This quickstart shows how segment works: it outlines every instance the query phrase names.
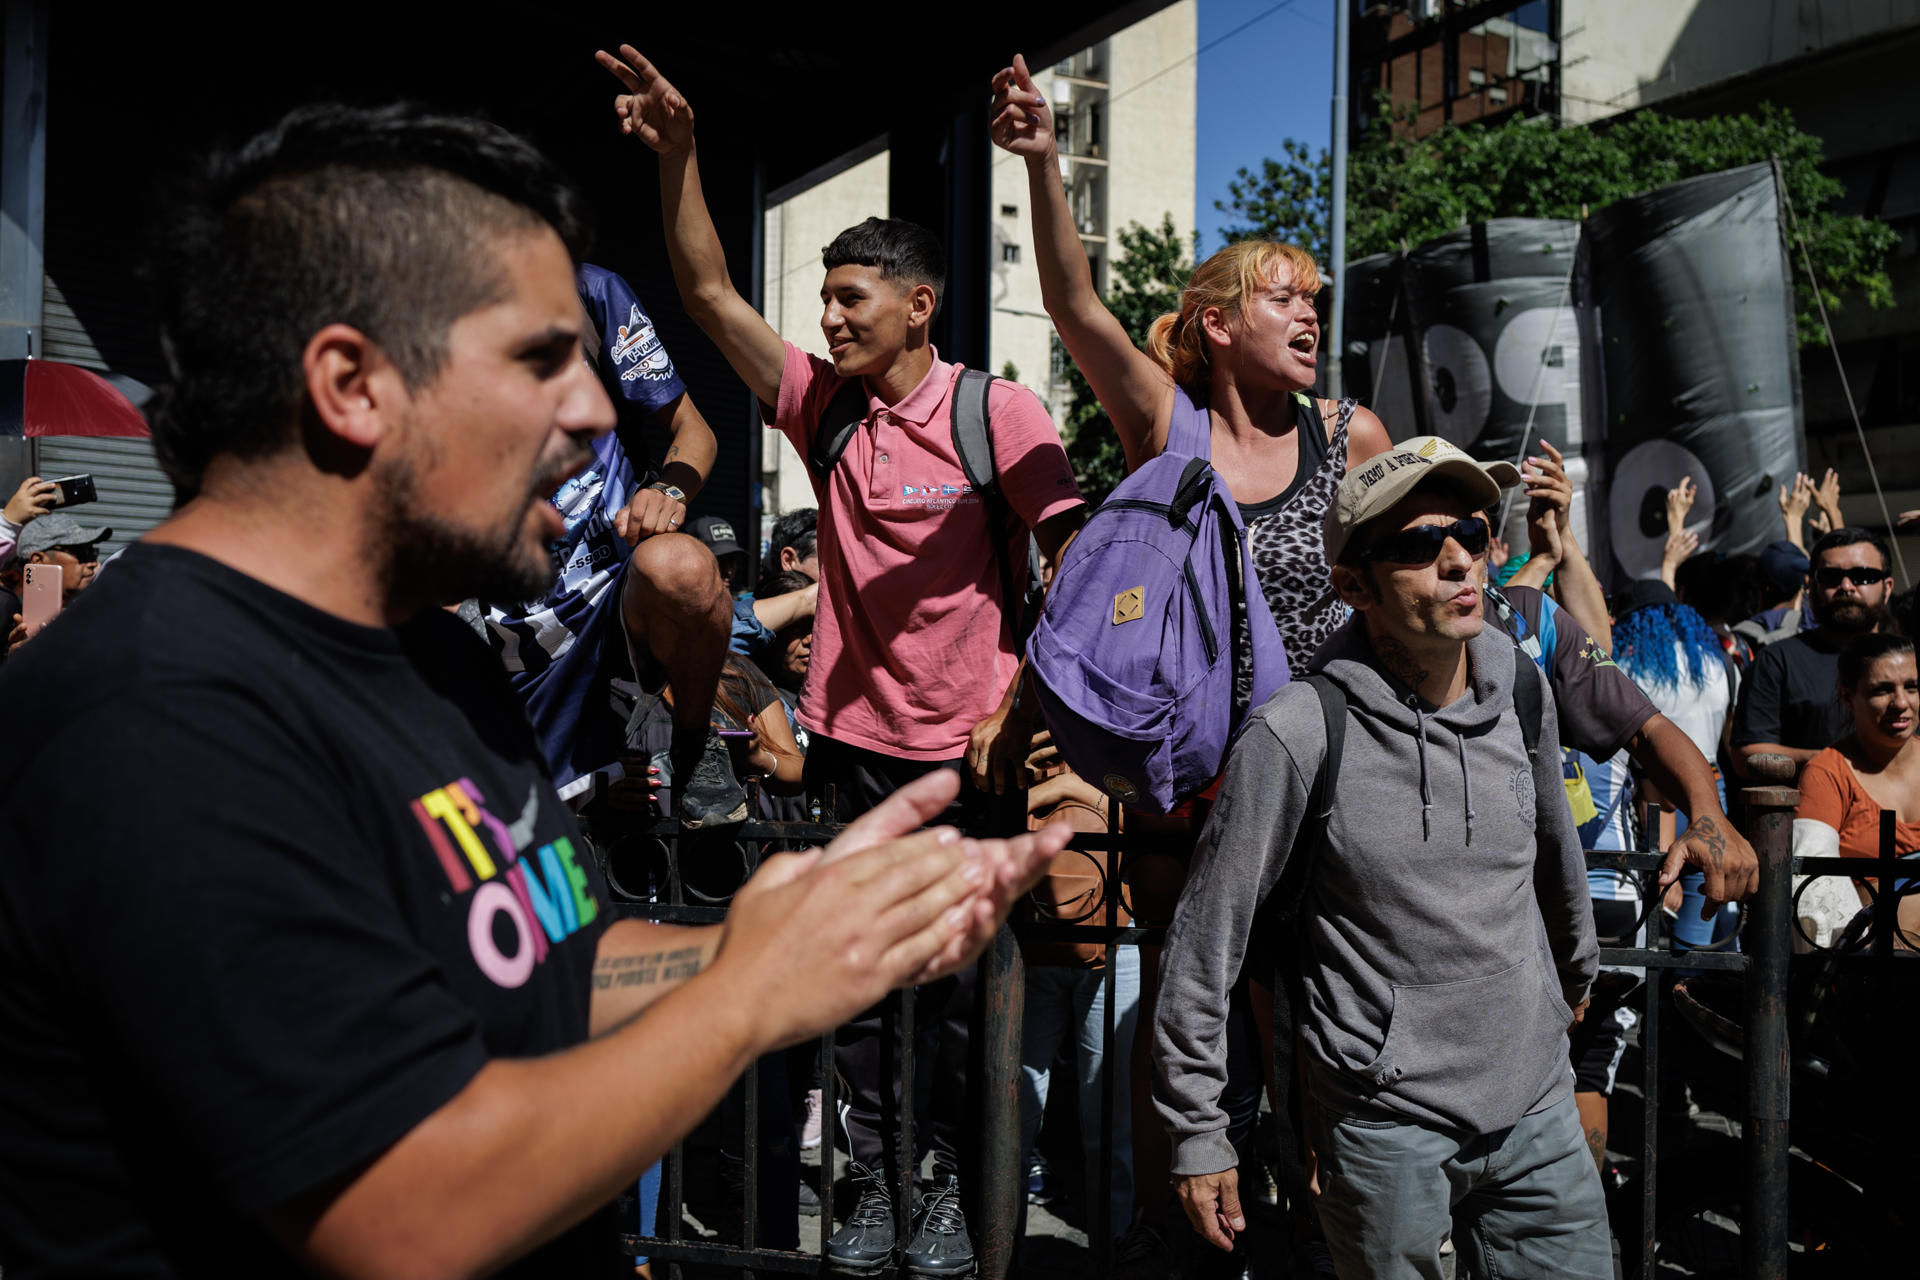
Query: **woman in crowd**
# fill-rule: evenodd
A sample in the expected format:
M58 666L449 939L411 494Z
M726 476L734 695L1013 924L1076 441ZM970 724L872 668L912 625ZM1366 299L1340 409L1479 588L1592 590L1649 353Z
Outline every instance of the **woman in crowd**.
M1916 721L1920 719L1920 682L1912 639L1889 633L1867 633L1851 641L1838 662L1838 693L1853 713L1853 731L1809 760L1800 777L1801 801L1794 820L1794 855L1877 858L1880 852L1882 812L1893 811L1896 853L1904 858L1920 850L1920 751L1913 748ZM1868 891L1837 877L1824 877L1799 894L1797 912L1813 942L1824 944L1869 900ZM1910 895L1901 902L1900 924L1904 934L1920 937L1920 895ZM1864 884L1877 887L1875 879L1866 876Z
M1708 761L1719 758L1737 691L1738 675L1715 631L1695 608L1680 602L1663 582L1642 579L1629 585L1613 632L1614 660L1647 694L1662 714L1683 730ZM1673 927L1677 948L1688 949L1722 940L1737 926L1737 907L1725 907L1712 921L1702 921L1702 876L1690 871L1677 883L1681 894ZM1675 815L1676 837L1685 831L1685 816ZM1609 766L1623 769L1624 760Z
M1034 226L1035 255L1045 309L1118 434L1129 469L1135 469L1165 449L1174 415L1191 404L1209 413L1211 464L1241 508L1259 580L1293 665L1301 669L1347 614L1332 588L1321 528L1336 487L1349 468L1391 446L1381 420L1353 402L1315 399L1320 330L1314 304L1323 284L1314 258L1296 246L1255 239L1226 247L1198 266L1182 293L1179 309L1154 321L1143 352L1101 301L1059 178L1059 160L1050 106L1019 59L995 77L991 127L994 143L1027 162ZM1142 1207L1158 1224L1123 1241L1115 1276L1166 1274L1166 1230L1181 1213L1150 1202ZM1135 1186L1166 1187L1172 1158L1162 1128L1139 1088L1135 1113ZM1157 986L1157 948L1142 948L1140 1025L1150 1025ZM1174 899L1148 904L1135 884L1134 905L1144 919L1167 919ZM1236 1024L1271 1004L1242 988L1236 995ZM1176 829L1198 831L1205 806L1188 806L1172 818ZM1145 1058L1148 1036L1140 1036L1132 1076L1141 1085L1150 1078ZM1251 1134L1251 1111L1236 1129Z
M1050 108L1019 58L995 77L992 134L997 145L1027 161L1034 223L1035 255L1046 311L1118 434L1130 470L1163 450L1177 402L1184 398L1210 412L1212 463L1242 508L1261 582L1293 663L1300 668L1345 617L1322 553L1321 525L1335 488L1350 466L1390 447L1380 419L1352 402L1314 399L1321 333L1314 305L1323 283L1311 254L1297 247L1258 239L1227 246L1199 265L1182 293L1179 310L1154 321L1143 352L1101 301L1059 178L1059 160Z

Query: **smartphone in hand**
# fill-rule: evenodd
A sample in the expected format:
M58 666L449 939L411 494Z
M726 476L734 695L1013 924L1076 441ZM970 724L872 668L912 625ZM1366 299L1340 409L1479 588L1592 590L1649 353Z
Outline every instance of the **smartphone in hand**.
M25 584L22 597L22 617L27 636L33 636L60 611L63 599L63 567L55 564L30 564L25 567Z
M58 507L64 507L97 501L97 492L93 475L84 473L53 480L59 490L59 499L54 505Z

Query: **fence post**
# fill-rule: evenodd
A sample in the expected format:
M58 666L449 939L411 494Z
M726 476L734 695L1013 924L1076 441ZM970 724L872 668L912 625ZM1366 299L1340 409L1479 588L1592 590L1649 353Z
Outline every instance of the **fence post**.
M1788 1183L1791 1068L1787 1007L1792 899L1792 819L1800 794L1793 786L1796 764L1785 756L1760 755L1748 762L1754 777L1771 784L1746 788L1743 796L1751 818L1751 839L1759 861L1759 888L1748 904L1743 944L1748 960L1745 989L1747 1106L1744 1128L1747 1192L1741 1230L1748 1280L1786 1280L1788 1257Z
M975 1198L977 1212L970 1216L969 1226L975 1250L978 1280L1004 1280L1010 1271L1016 1242L1014 1234L1019 1217L1019 1198L1025 1195L1025 1170L1020 1167L1020 1111L1019 1088L1025 985L1023 960L1011 929L1003 924L980 961L981 1045L977 1062L981 1075L982 1124L980 1170Z

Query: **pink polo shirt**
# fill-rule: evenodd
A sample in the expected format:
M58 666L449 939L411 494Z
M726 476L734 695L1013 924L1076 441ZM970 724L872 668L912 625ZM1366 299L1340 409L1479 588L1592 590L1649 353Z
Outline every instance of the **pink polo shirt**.
M951 391L961 367L940 360L936 350L930 371L911 393L891 407L869 394L869 410L828 481L818 526L820 589L810 666L797 713L804 727L848 744L910 760L947 760L964 754L971 728L995 710L1019 664L1003 624L999 571L982 501L971 490L951 442ZM991 433L1002 493L1027 529L1082 503L1057 430L1037 398L1023 386L996 380L988 396ZM774 424L806 458L821 414L843 381L829 363L788 343Z

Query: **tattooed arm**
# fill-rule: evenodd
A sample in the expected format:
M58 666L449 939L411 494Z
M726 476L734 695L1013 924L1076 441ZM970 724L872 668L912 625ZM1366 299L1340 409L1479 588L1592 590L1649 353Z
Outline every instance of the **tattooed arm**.
M712 961L720 941L723 926L685 927L624 918L608 927L599 941L592 977L590 1012L590 1034L597 1037L631 1020L666 991L698 973Z

